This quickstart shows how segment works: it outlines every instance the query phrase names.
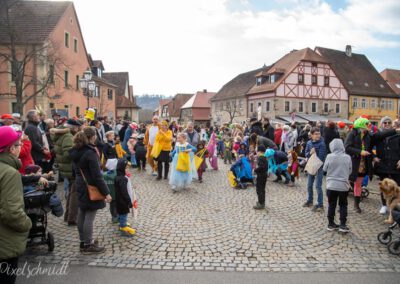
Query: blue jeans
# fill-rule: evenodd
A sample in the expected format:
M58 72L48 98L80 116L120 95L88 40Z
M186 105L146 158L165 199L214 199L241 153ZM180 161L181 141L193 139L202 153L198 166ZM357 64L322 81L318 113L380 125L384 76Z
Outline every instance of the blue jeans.
M135 154L131 154L130 159L132 167L133 166L137 166L137 163Z
M120 214L119 216L118 214L119 222L119 227L125 227L127 226L128 214Z
M69 193L70 183L68 179L69 178L65 178L64 176L64 193L66 200L67 198Z
M318 207L322 207L323 205L323 195L322 188L323 172L323 168L321 165L321 168L320 168L315 176L311 175L308 175L308 181L307 185L308 195L307 202L313 202L313 187L315 179L316 177L316 186L318 198L318 202L317 205Z

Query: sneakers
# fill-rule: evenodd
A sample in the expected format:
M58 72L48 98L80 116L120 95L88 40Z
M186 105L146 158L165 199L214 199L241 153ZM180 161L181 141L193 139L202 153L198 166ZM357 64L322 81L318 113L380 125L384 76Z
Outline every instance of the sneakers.
M379 212L380 214L385 215L387 212L387 206L382 206Z
M158 176L158 173L153 170L151 174L153 176Z
M120 227L119 229L121 232L122 233L128 236L132 236L136 234L136 230L128 226L124 226L126 227Z
M265 209L265 205L261 204L258 202L257 202L255 206L254 205L253 209L258 210L260 210Z
M339 225L338 225L334 223L333 224L329 224L327 227L327 230L330 231L334 231L339 229Z
M97 244L93 243L93 244L86 246L83 247L82 253L86 255L93 254L97 254L104 253L106 249L105 248L105 247L98 246Z
M312 210L314 212L319 212L323 211L323 206L321 206L315 205Z
M114 223L112 224L119 223L119 218L117 217L112 217L112 218L111 222Z
M350 231L350 229L345 225L340 225L339 228L339 232L344 233L349 233Z
M313 203L311 202L313 201L306 201L303 205L303 207L311 207Z

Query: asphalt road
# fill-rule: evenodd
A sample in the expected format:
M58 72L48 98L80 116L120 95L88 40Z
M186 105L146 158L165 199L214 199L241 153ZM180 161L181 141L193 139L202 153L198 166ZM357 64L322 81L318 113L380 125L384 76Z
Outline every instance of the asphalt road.
M188 284L193 283L199 284L204 283L232 284L241 283L294 283L298 284L305 283L309 284L316 283L361 283L366 284L371 283L383 283L387 284L394 283L400 283L400 273L337 273L333 272L295 273L248 272L210 272L188 271L176 271L142 270L114 269L89 267L85 266L69 266L66 271L66 275L59 276L37 275L27 278L27 274L18 278L17 283L41 284L46 283L56 284L59 283L129 283L167 283L169 284L182 283Z

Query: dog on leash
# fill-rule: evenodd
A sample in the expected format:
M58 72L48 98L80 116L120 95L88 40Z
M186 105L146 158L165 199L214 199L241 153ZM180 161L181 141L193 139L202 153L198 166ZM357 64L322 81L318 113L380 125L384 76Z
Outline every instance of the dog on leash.
M389 214L388 219L384 221L384 222L388 224L392 224L394 222L392 212L395 209L400 210L400 189L396 182L394 180L387 178L383 179L385 180L379 182L380 191L382 192L387 204L387 206L389 209Z

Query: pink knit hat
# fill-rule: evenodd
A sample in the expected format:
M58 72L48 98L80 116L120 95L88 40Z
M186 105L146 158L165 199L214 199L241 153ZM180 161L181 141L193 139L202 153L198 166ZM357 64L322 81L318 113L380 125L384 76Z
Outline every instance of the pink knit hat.
M6 148L7 147L13 145L21 137L22 133L21 131L15 131L12 127L8 126L3 126L1 127L0 128L0 154L2 151L3 153Z

